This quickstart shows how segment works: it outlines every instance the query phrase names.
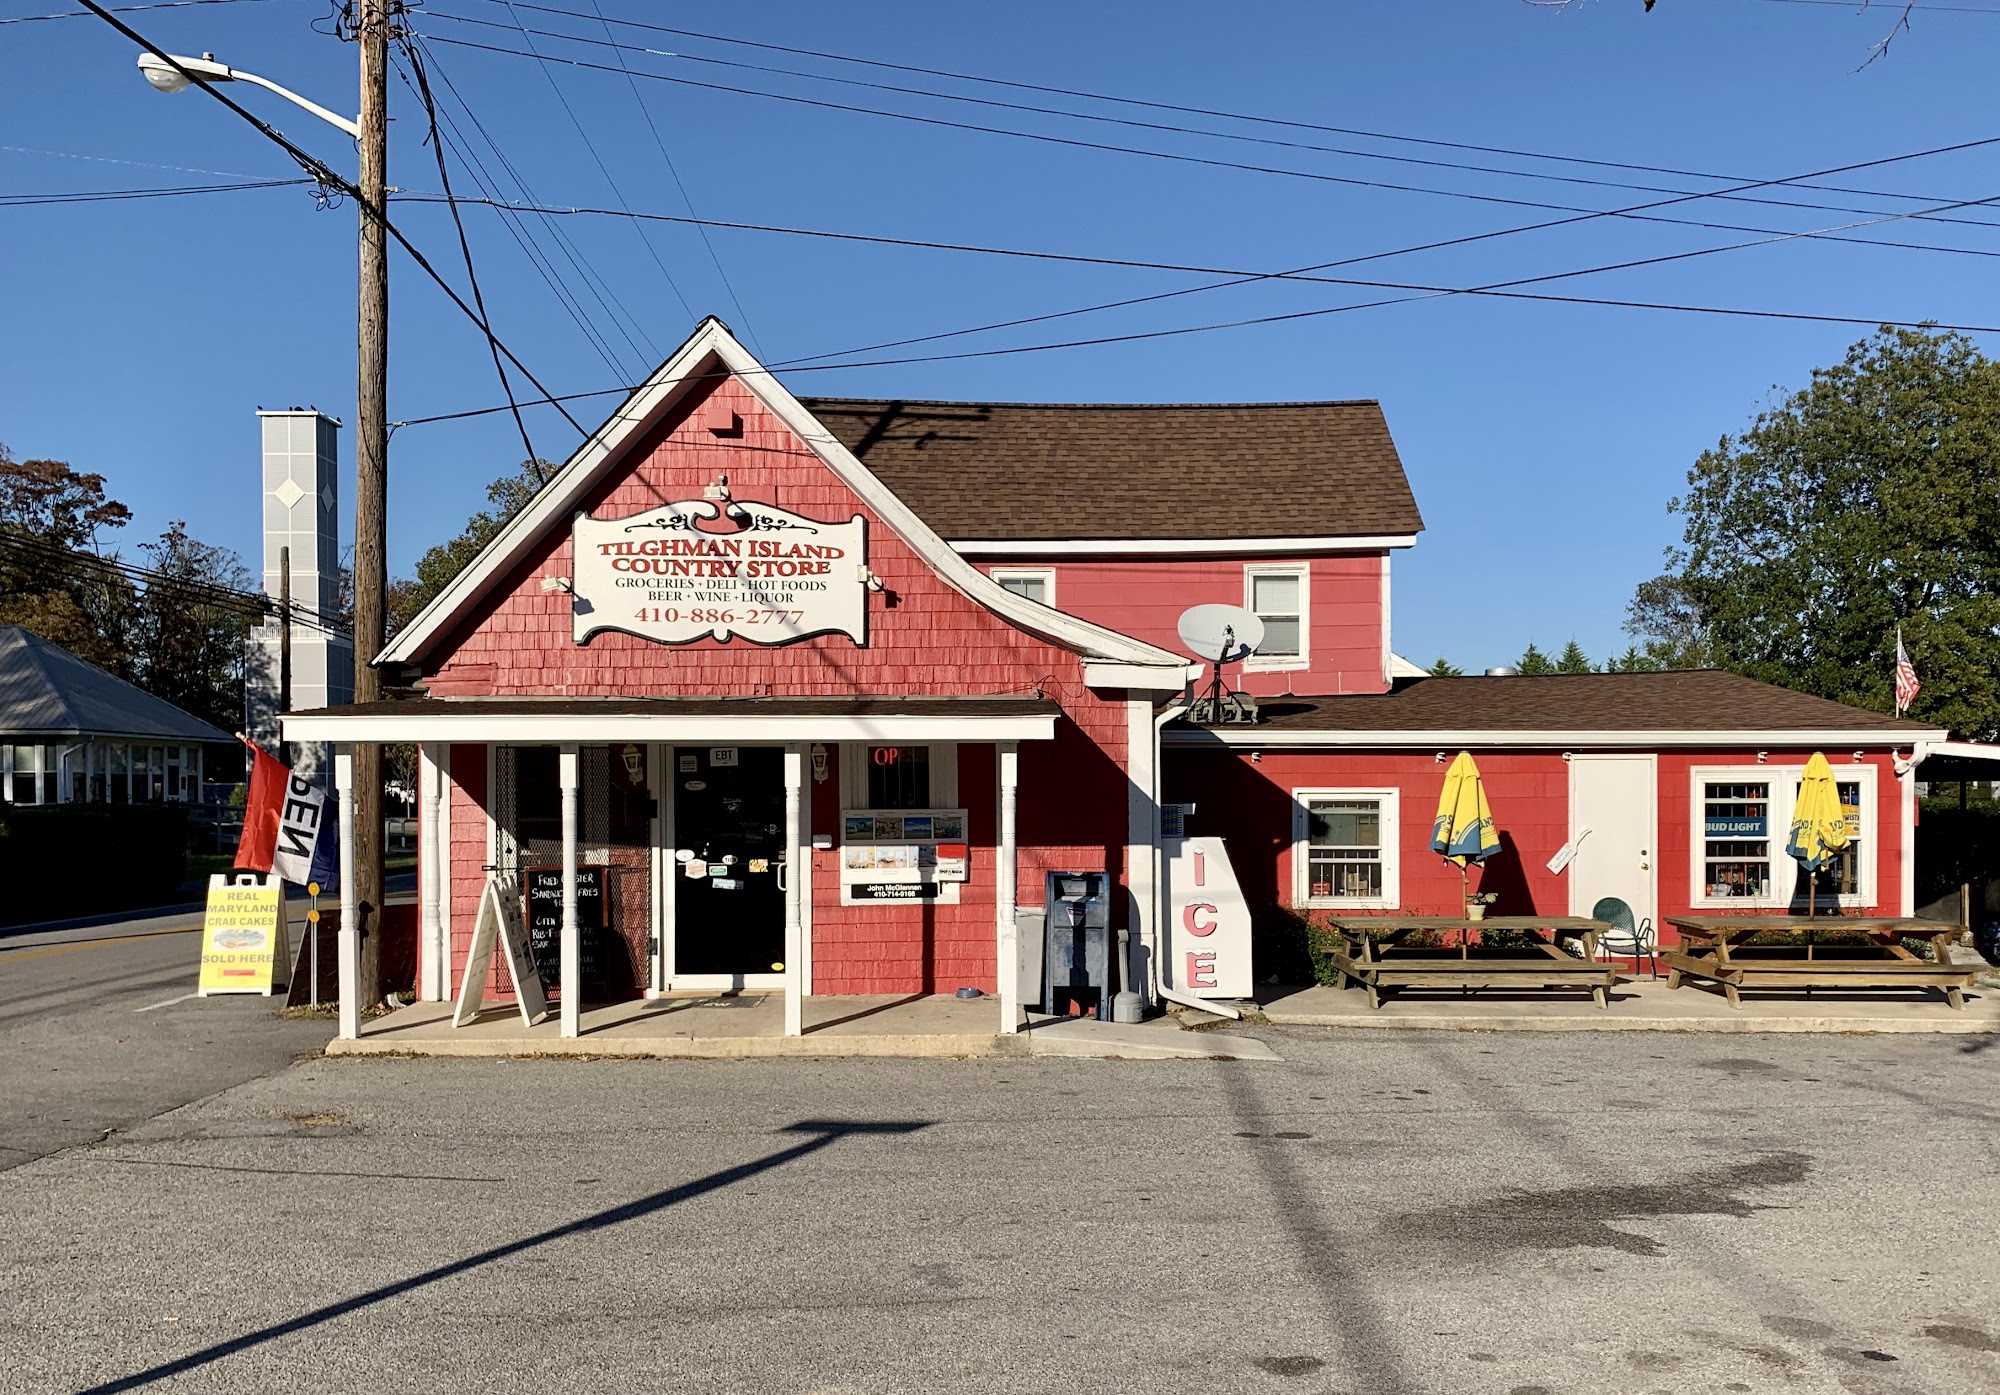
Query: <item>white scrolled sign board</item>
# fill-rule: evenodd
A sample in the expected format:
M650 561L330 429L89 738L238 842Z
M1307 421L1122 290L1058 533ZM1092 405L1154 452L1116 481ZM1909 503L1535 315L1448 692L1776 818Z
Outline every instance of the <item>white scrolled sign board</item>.
M574 640L579 643L598 630L615 629L669 644L738 637L759 644L783 644L821 634L845 634L861 646L867 643L866 519L858 513L845 523L814 520L754 501L736 505L748 518L739 526L726 519L720 502L680 501L619 519L596 519L580 513L573 524L571 584Z
M1250 910L1233 872L1223 840L1218 837L1163 838L1167 909L1161 971L1164 984L1184 995L1213 999L1247 999L1253 995Z

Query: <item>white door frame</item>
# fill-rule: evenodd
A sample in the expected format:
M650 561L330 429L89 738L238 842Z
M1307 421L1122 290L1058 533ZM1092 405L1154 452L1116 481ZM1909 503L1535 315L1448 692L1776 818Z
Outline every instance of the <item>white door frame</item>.
M680 992L723 992L735 990L783 991L787 983L785 973L727 974L679 974L675 972L676 895L674 881L680 874L676 859L675 797L679 782L674 753L676 746L704 747L722 744L714 741L668 742L652 743L651 767L659 773L654 849L655 883L659 891L654 900L654 923L658 944L652 971L654 983L646 992L649 997ZM788 846L786 876L795 876L812 856L809 831L800 845ZM738 747L771 747L783 752L786 742L730 742ZM802 906L801 931L807 943L810 939L810 918ZM809 883L801 883L802 901L809 895Z
M1573 845L1583 827L1578 818L1577 771L1580 764L1587 762L1639 762L1646 771L1648 791L1645 808L1648 833L1645 858L1646 906L1633 908L1637 917L1652 917L1657 932L1660 912L1659 891L1659 808L1658 759L1656 754L1639 752L1571 753L1566 756L1568 764L1568 836ZM1578 882L1571 876L1569 890L1570 914L1587 917L1593 907L1579 905Z

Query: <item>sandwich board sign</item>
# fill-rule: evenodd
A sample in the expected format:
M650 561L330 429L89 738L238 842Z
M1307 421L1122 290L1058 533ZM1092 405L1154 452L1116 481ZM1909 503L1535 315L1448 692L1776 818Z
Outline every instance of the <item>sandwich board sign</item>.
M528 932L521 911L521 893L512 877L487 879L476 920L473 940L453 1018L453 1027L462 1027L479 1014L496 949L504 953L517 1005L526 1025L533 1027L549 1016L545 989L532 953Z
M1163 983L1182 994L1209 999L1246 999L1253 996L1250 913L1221 837L1163 838L1167 914L1164 920Z
M245 993L271 994L281 974L288 974L290 958L281 879L271 874L234 872L213 874L210 879L204 922L198 989L199 996Z

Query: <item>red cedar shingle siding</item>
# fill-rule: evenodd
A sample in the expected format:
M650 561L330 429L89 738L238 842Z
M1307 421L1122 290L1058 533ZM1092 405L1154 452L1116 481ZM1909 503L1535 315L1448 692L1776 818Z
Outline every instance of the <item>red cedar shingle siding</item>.
M1104 540L1135 538L1241 538L1408 535L1424 525L1379 404L1373 401L1203 405L1091 405L999 404L804 398L808 410L933 529L947 539Z
M1841 704L1714 669L1655 673L1433 678L1412 681L1386 695L1268 700L1261 705L1266 725L1275 730L1392 731L1656 731L1749 731L1836 730L1889 738L1932 730L1926 724Z

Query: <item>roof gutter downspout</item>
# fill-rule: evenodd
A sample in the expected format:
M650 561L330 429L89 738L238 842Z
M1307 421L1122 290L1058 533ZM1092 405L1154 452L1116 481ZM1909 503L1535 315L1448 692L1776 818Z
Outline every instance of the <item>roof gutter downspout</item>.
M1166 986L1159 975L1160 937L1165 924L1166 902L1162 848L1158 825L1161 733L1165 725L1185 713L1189 705L1184 700L1168 703L1155 717L1153 727L1155 785L1153 800L1156 812L1155 833L1151 846L1153 899L1152 916L1152 943L1146 947L1148 987L1157 998L1201 1011L1218 1014L1240 1022L1242 1015L1240 1011L1226 1004L1201 999Z

